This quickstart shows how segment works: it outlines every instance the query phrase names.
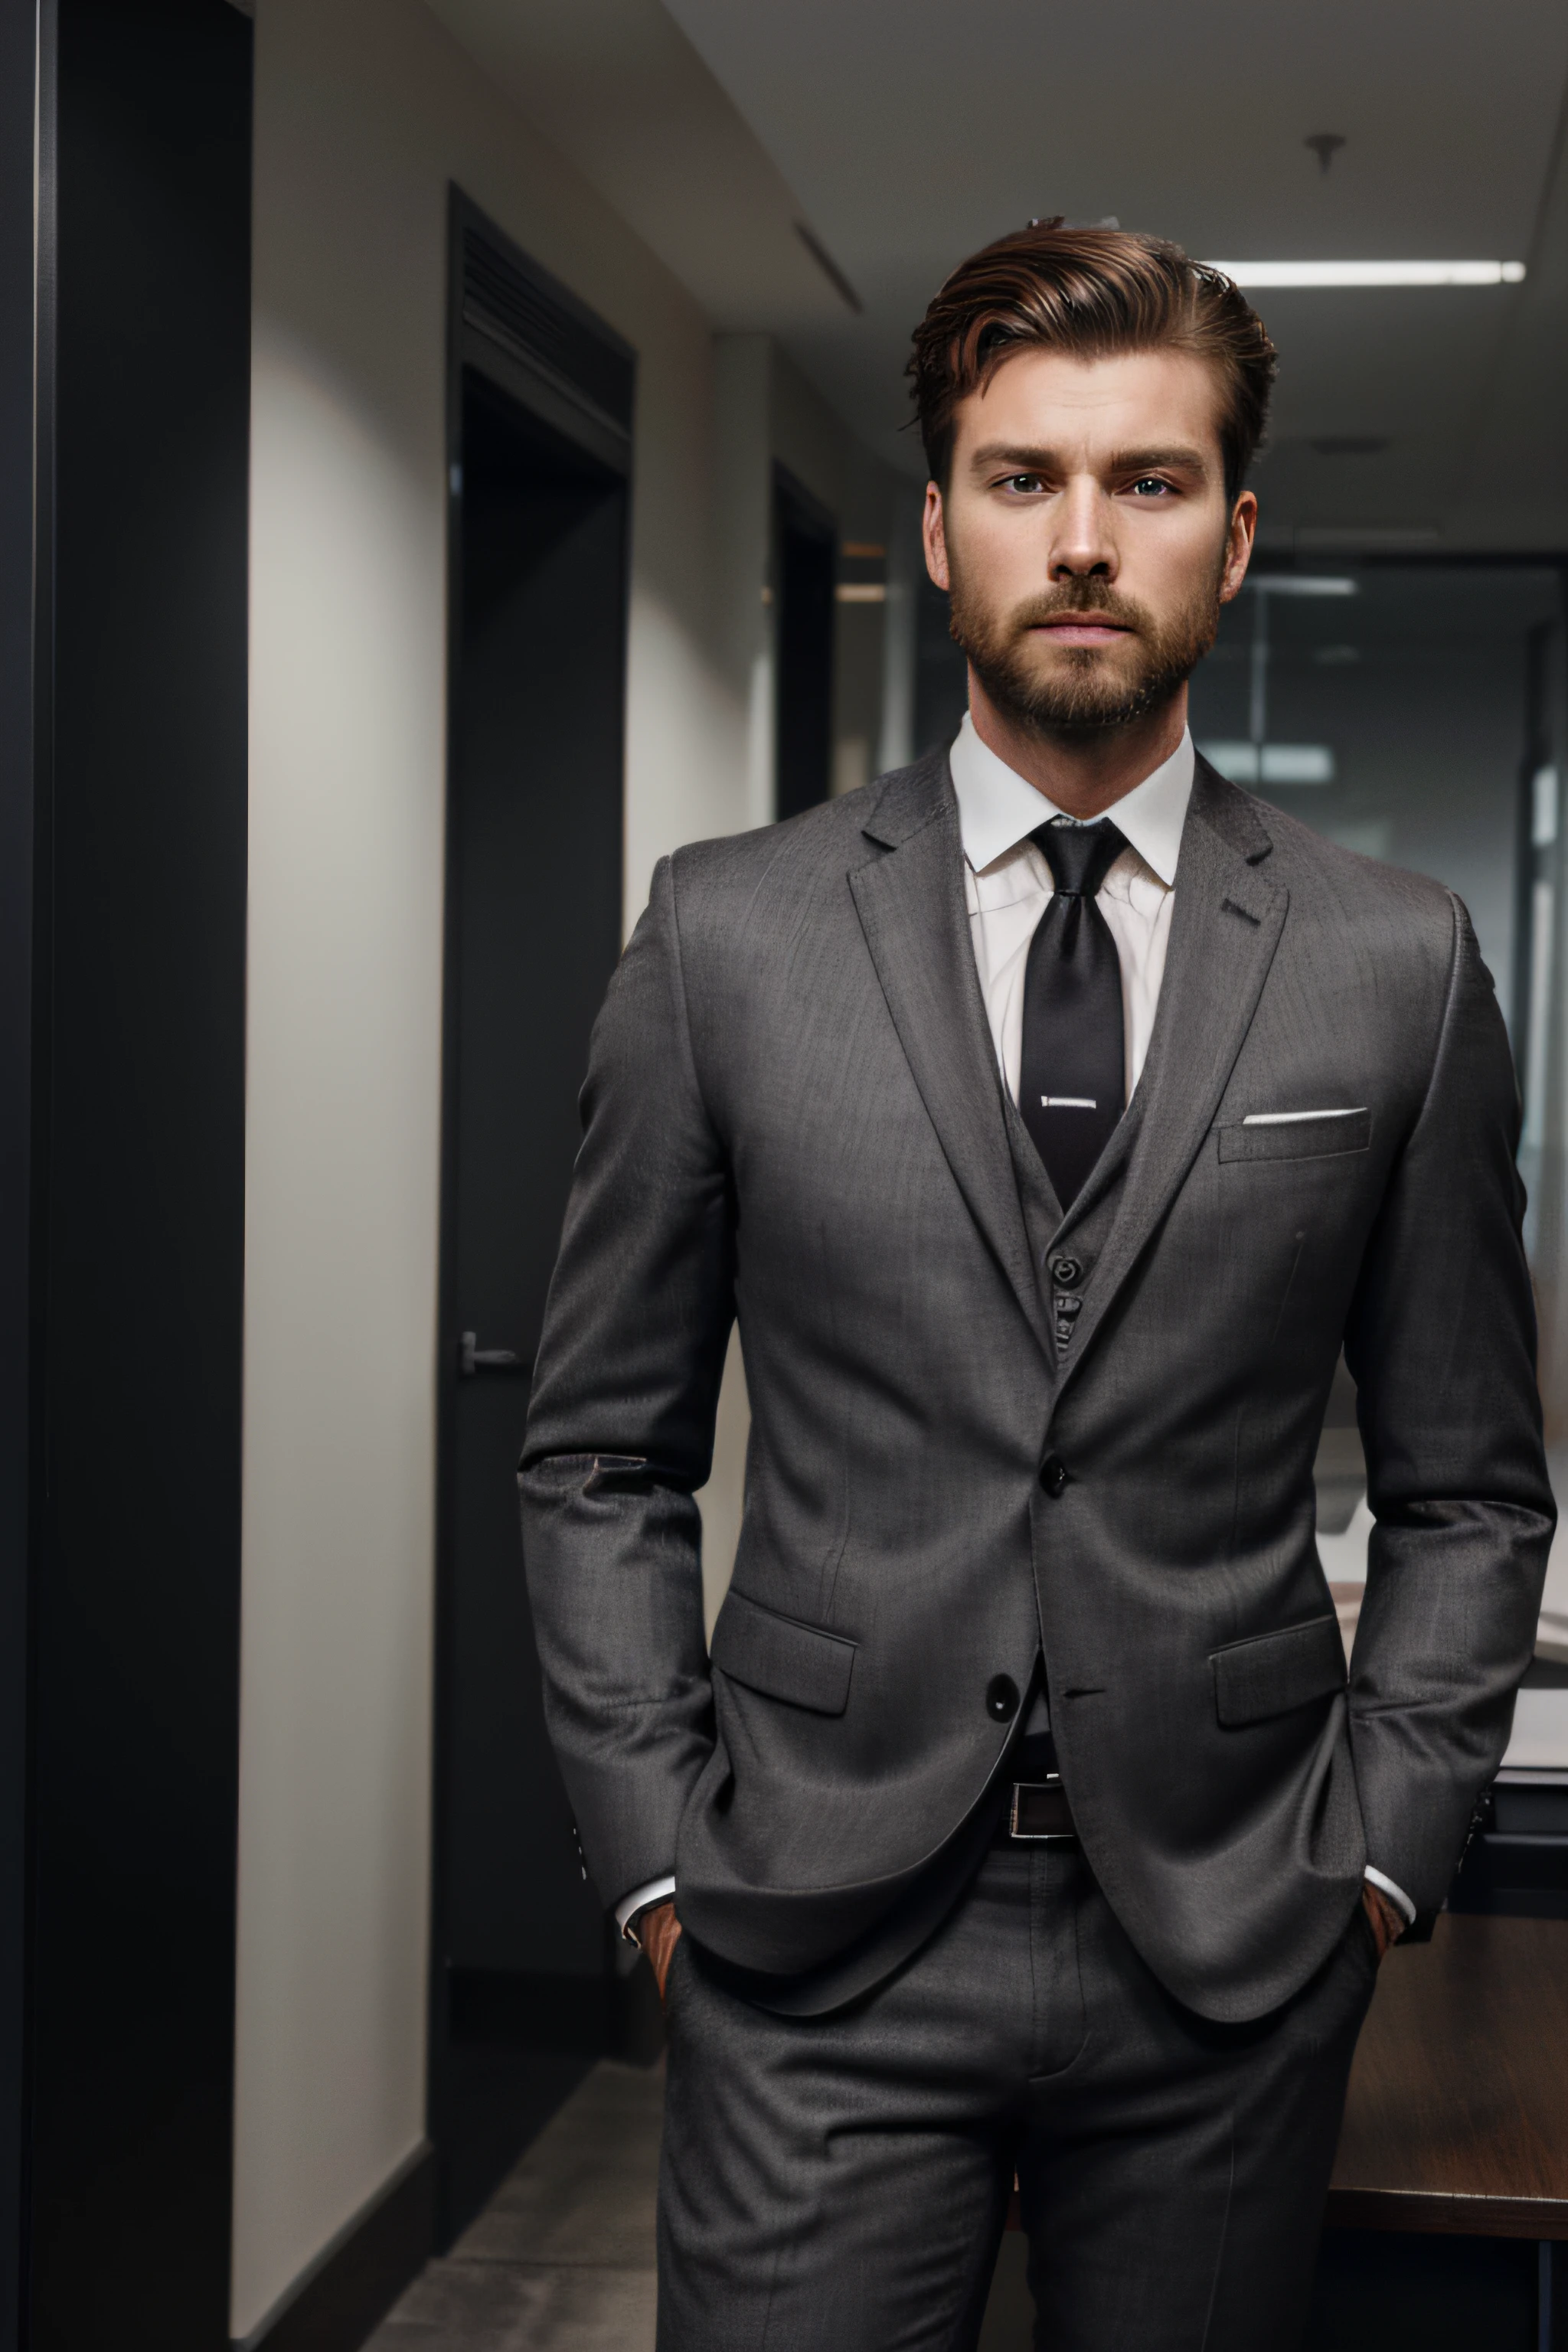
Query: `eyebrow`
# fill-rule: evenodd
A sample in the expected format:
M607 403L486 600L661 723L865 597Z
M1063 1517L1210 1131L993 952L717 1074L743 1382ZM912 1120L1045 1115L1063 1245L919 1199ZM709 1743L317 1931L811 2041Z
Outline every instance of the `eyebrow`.
M1199 448L1178 445L1159 448L1131 449L1113 452L1106 470L1114 474L1144 472L1154 470L1184 470L1203 475L1210 470L1209 461ZM1049 472L1059 468L1058 454L1046 447L1029 447L1003 444L982 445L973 455L970 463L973 471L987 471L1000 464L1014 470Z

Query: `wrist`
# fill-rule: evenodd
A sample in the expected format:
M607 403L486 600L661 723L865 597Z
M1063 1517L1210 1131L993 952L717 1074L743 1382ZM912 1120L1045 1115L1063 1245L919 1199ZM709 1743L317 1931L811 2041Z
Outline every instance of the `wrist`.
M1363 1869L1363 1879L1386 1898L1399 1915L1405 1928L1413 1926L1417 1916L1415 1904L1396 1882L1369 1862Z
M1364 1881L1362 1891L1362 1898L1376 1943L1379 1960L1387 1951L1405 1933L1408 1924L1401 1909L1374 1883Z
M616 1924L622 1936L628 1941L637 1942L633 1931L634 1921L645 1913L673 1898L675 1892L675 1879L671 1873L660 1877L647 1880L633 1887L615 1907Z
M637 1947L652 1969L662 2001L665 1996L671 1961L681 1935L681 1931L673 1899L668 1898L648 1906L634 1924Z
M644 1904L626 1919L622 1931L626 1937L640 1949L644 1948L644 1935L649 1923L658 1912L669 1906L669 1897Z

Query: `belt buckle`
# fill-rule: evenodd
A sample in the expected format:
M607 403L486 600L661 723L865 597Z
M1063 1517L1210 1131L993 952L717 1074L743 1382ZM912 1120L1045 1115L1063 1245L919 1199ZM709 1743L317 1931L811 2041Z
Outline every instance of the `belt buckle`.
M1070 1826L1055 1829L1032 1829L1020 1826L1021 1801L1037 1793L1057 1798L1060 1810L1060 1817L1071 1823L1059 1772L1051 1772L1043 1780L1014 1783L1009 1819L1009 1836L1019 1842L1040 1843L1071 1843L1076 1841L1077 1831Z

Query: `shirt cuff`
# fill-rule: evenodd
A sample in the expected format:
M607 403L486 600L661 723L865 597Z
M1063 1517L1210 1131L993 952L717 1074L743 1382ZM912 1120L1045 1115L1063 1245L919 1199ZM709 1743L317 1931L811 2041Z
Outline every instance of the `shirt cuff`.
M637 1916L644 1910L674 1897L676 1887L675 1877L671 1874L647 1883L633 1891L616 1908L615 1916L621 1934L628 1941L635 1943L638 1940L631 1931Z
M1407 1926L1415 1925L1416 1916L1416 1907L1408 1896L1397 1884L1369 1864L1363 1871L1363 1877L1391 1900L1404 1916Z

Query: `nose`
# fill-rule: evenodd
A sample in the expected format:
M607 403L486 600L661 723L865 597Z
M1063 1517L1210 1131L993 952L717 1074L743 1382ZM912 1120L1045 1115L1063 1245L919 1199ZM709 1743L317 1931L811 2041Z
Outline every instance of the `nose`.
M1117 572L1117 557L1110 524L1110 506L1097 480L1081 476L1069 480L1059 502L1048 562L1048 578L1053 584L1091 577L1111 580Z

